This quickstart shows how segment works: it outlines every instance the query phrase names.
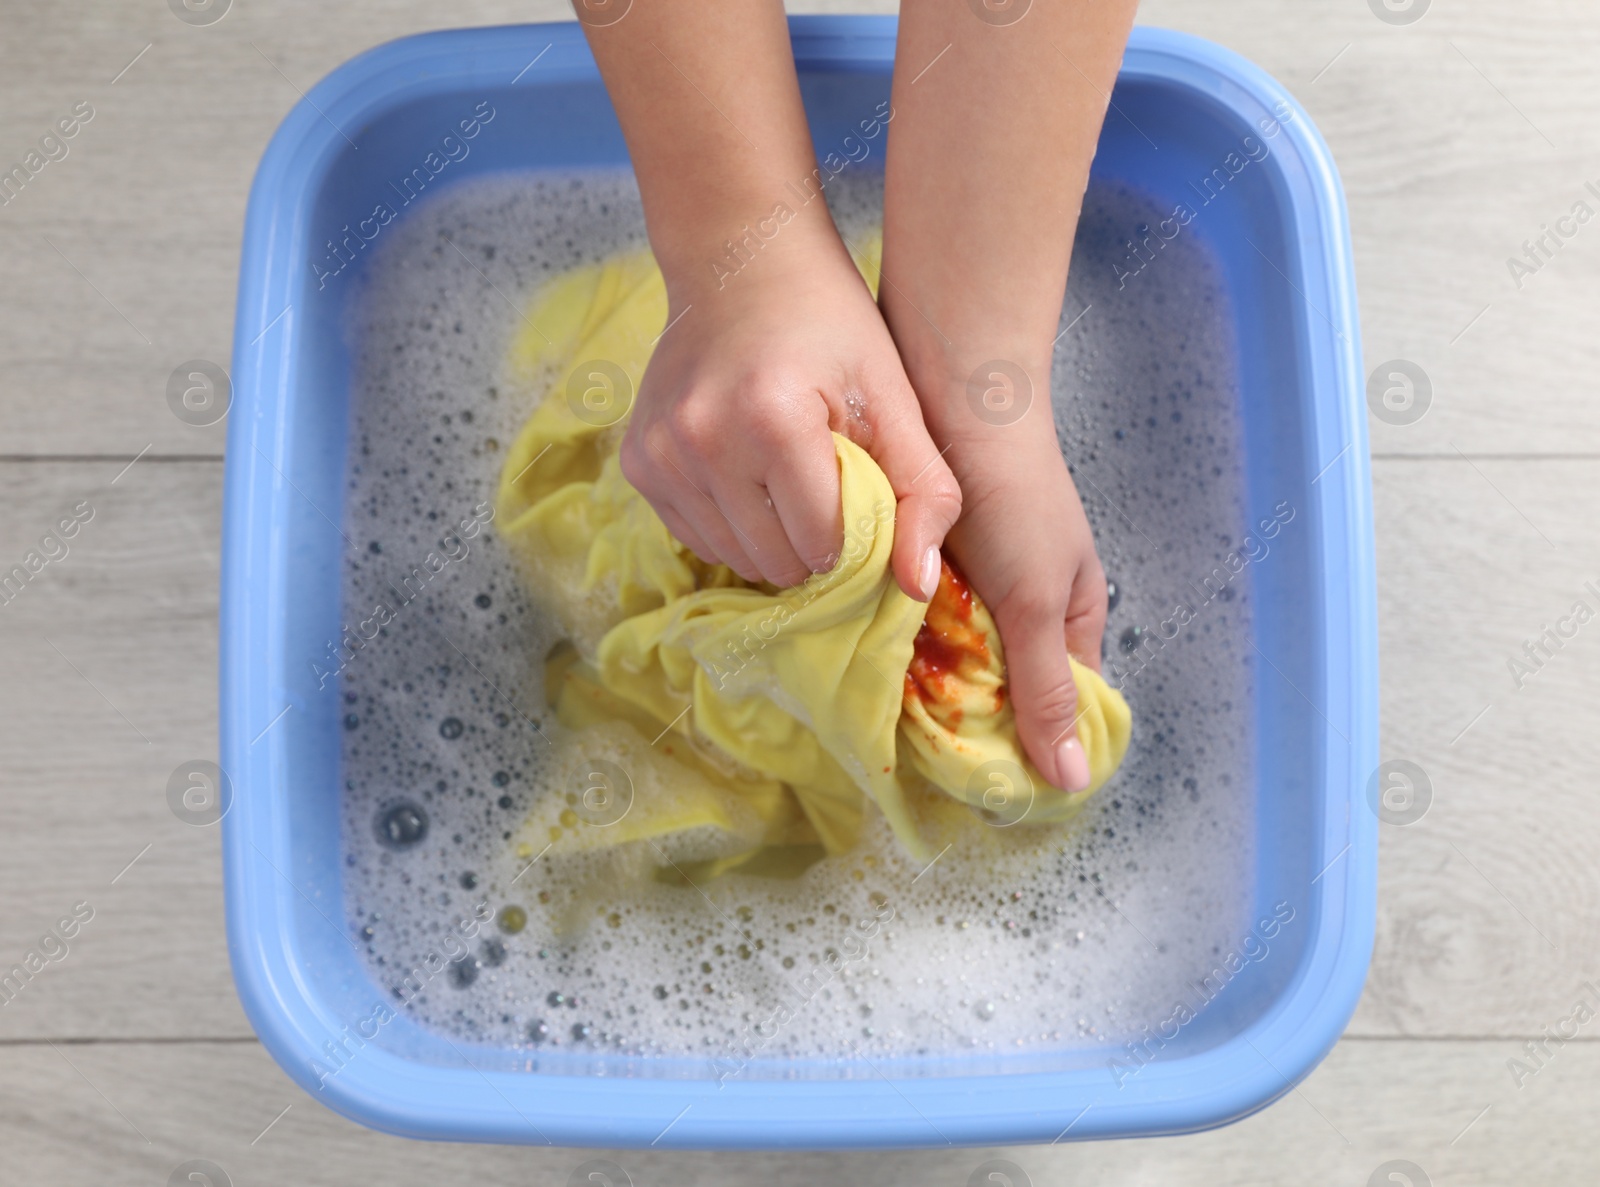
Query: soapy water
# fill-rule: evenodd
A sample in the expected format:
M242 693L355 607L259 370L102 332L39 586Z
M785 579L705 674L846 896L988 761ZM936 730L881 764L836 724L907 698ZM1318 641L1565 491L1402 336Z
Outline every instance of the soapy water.
M1115 592L1106 635L1107 674L1134 709L1134 740L1121 772L1064 831L974 818L972 834L927 865L906 858L873 808L861 848L784 879L730 875L703 884L650 877L695 837L579 851L579 840L675 770L652 742L620 724L573 735L546 709L542 661L563 635L531 600L491 518L504 453L540 393L511 375L505 359L529 298L553 274L646 243L637 188L628 173L506 175L457 185L397 225L365 274L348 329L356 362L346 507L345 621L362 625L318 665L339 680L343 726L345 911L375 983L422 1027L548 1065L569 1057L694 1057L714 1077L775 1075L776 1061L807 1058L845 1074L864 1057L1006 1055L1120 1051L1125 1040L1161 1023L1250 927L1250 872L1254 867L1249 566L1214 593L1204 583L1245 535L1239 419L1224 297L1206 250L1194 235L1170 242L1134 286L1117 283L1130 236L1163 213L1136 193L1093 185L1087 195L1056 349L1052 398L1061 436ZM881 219L881 173L841 176L827 192L842 231L854 240ZM1174 636L1158 624L1182 600L1194 613Z

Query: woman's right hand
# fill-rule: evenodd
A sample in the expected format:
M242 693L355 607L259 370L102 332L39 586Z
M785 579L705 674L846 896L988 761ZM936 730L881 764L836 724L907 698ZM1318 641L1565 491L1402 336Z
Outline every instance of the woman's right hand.
M836 564L844 544L838 465L831 433L835 430L863 447L882 467L897 496L893 571L904 592L925 602L938 584L938 549L961 512L961 491L923 423L922 412L873 297L830 224L821 230L799 222L785 225L739 270L717 281L708 265L690 279L669 277L669 322L642 379L620 455L624 474L652 505L675 536L705 561L725 563L748 581L790 587Z
M1090 786L1090 764L1078 736L1078 692L1068 657L1098 672L1101 668L1100 646L1107 615L1107 584L1089 524L1047 415L1013 426L1006 436L975 432L955 441L949 453L966 496L962 518L951 533L947 547L995 619L1005 654L1007 678L1020 741L1037 770L1054 786L1073 793Z

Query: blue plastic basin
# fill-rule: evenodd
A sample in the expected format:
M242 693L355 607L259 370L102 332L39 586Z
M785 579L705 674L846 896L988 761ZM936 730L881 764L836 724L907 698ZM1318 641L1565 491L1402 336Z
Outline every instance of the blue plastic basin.
M1063 1051L1056 1063L904 1065L881 1059L845 1078L708 1078L641 1058L585 1076L516 1067L505 1051L468 1048L386 1014L391 999L365 972L345 916L341 885L339 696L319 688L310 663L339 632L350 361L345 303L359 286L326 283L330 258L360 258L382 227L368 215L481 100L506 121L431 181L440 188L492 171L625 165L625 145L578 26L567 24L433 33L382 46L337 69L289 114L264 155L249 202L237 308L224 518L220 683L221 755L236 794L223 823L227 923L234 975L244 1007L267 1049L310 1094L348 1116L386 1131L438 1139L603 1146L832 1147L1011 1143L1197 1131L1246 1116L1288 1091L1332 1047L1354 1008L1368 967L1375 917L1376 817L1367 805L1367 780L1377 761L1376 639L1369 474L1351 254L1342 191L1326 147L1303 110L1262 71L1222 48L1171 31L1134 31L1094 165L1097 177L1125 183L1165 204L1197 204L1207 177L1224 177L1230 192L1189 225L1216 258L1233 316L1250 521L1287 499L1304 519L1254 576L1255 718L1256 904L1261 917L1291 903L1297 921L1274 941L1273 957L1137 1075L1118 1085L1102 1047ZM817 145L837 144L888 92L895 24L888 18L798 18L791 25Z

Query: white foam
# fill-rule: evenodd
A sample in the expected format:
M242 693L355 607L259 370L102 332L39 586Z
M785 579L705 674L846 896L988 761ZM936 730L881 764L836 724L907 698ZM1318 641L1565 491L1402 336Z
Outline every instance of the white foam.
M575 853L559 841L531 867L509 841L529 811L554 818L583 776L574 755L631 765L641 795L660 781L647 742L618 727L570 747L544 707L542 661L559 634L534 612L491 525L401 606L394 589L476 505L492 502L501 459L536 395L508 381L504 361L520 308L540 282L567 267L645 242L638 195L630 176L529 176L471 182L442 194L396 227L379 248L349 327L357 365L345 525L357 544L345 571L346 619L356 622L385 600L397 616L344 670L346 909L378 983L394 991L461 920L516 904L528 912L519 934L481 930L468 963L430 980L405 1009L428 1028L509 1048L712 1055L722 1071L787 1056L1044 1050L1112 1044L1170 1013L1173 1001L1248 927L1252 837L1248 569L1128 683L1135 738L1125 769L1066 836L974 825L973 837L924 870L905 861L879 821L861 852L820 863L795 882L729 876L699 890L640 879L662 860L650 851ZM1062 326L1093 305L1057 346L1056 414L1108 571L1123 591L1107 634L1112 659L1125 628L1159 622L1243 532L1239 425L1221 292L1202 248L1181 236L1121 291L1112 264L1127 258L1120 240L1161 214L1131 194L1090 190ZM851 237L877 219L881 177L845 175L829 192ZM378 844L374 820L399 800L415 802L430 818L425 839L399 851ZM802 980L832 949L842 955L838 975ZM679 839L676 861L707 852L704 837ZM862 924L893 911L862 947Z

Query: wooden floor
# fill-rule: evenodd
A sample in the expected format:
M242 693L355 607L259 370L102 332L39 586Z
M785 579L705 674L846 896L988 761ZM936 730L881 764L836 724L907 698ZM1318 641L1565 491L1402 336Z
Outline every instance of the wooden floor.
M1368 365L1408 358L1431 377L1434 405L1416 425L1372 424L1377 514L1384 754L1420 763L1435 793L1420 823L1383 827L1378 945L1365 997L1345 1039L1300 1089L1250 1121L1200 1137L1047 1148L850 1155L612 1154L638 1184L964 1183L985 1157L1008 1157L1035 1183L1368 1184L1388 1160L1409 1159L1435 1184L1590 1182L1600 1157L1600 1020L1518 1082L1507 1063L1571 1012L1600 963L1600 813L1593 802L1600 759L1600 624L1586 627L1518 688L1507 662L1572 606L1599 572L1600 420L1594 361L1600 275L1600 226L1584 226L1519 290L1505 262L1600 183L1599 9L1584 3L1439 0L1418 24L1390 25L1358 0L1147 0L1139 19L1208 35L1262 64L1298 96L1321 126L1343 173L1354 230ZM331 1114L291 1084L256 1043L233 993L223 939L217 830L185 826L166 807L165 781L181 760L214 756L221 427L191 428L168 411L164 384L180 361L227 358L246 188L269 135L305 87L360 49L440 22L495 23L563 16L554 0L455 4L240 0L219 24L191 27L150 3L10 5L0 46L0 162L10 163L85 100L94 117L0 214L0 558L7 568L74 507L94 517L0 616L6 679L0 690L0 960L8 967L79 902L94 910L67 950L0 1012L0 1141L7 1183L162 1183L186 1159L210 1159L237 1184L560 1183L593 1152L428 1145L374 1134Z

